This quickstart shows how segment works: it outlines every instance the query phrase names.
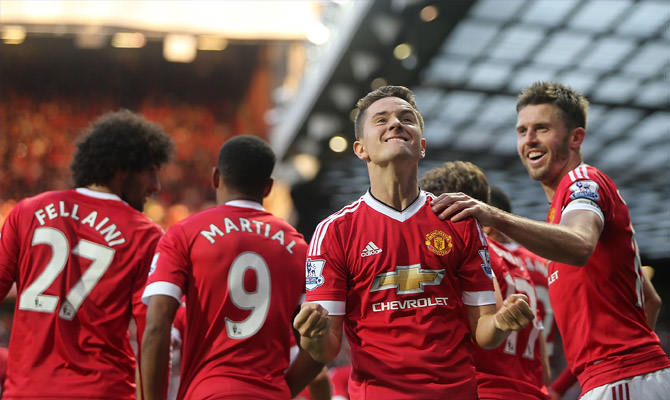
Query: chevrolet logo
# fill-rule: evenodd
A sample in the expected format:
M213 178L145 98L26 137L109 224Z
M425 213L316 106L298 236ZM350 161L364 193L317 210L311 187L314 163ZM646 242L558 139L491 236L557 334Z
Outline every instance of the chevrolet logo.
M443 279L445 274L445 269L437 270L421 269L419 264L407 266L397 266L396 271L377 275L374 280L370 291L372 292L396 288L396 294L404 294L419 293L424 291L423 287L426 285L439 285Z

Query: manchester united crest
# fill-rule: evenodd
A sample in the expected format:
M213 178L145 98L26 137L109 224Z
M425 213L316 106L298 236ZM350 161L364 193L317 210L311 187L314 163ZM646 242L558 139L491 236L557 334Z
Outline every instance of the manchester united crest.
M551 206L547 220L547 222L552 223L555 215L555 209L552 207Z
M443 256L451 252L453 245L451 240L451 236L440 230L435 230L426 235L425 244L431 251L439 256Z

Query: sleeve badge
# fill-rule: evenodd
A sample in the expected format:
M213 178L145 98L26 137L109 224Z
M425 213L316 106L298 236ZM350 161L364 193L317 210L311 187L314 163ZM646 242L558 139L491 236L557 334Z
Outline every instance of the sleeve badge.
M306 264L306 290L310 291L322 286L325 281L323 274L323 270L326 261L322 259L307 259Z

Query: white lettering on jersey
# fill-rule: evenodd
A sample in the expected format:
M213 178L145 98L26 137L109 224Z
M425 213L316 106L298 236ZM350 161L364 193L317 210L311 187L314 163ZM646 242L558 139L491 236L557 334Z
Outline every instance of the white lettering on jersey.
M239 218L239 222L241 231L245 231L251 233L253 233L250 226L250 222L248 219L244 218Z
M114 223L107 225L110 221L109 217L104 217L98 221L98 211L92 211L81 221L77 214L78 208L78 204L72 204L72 210L68 210L64 201L58 201L58 212L53 202L42 208L35 211L34 215L40 225L46 225L47 219L52 220L56 218L68 218L89 226L97 231L103 236L107 246L111 247L127 242L122 236L122 232L117 230L117 227Z
M239 231L239 229L228 217L224 218L226 233L227 234L234 230L235 231Z
M382 302L374 303L372 307L373 312L381 312L385 311L398 310L422 308L440 306L446 306L447 304L448 297L438 297L432 298L426 297L428 298L410 299Z
M549 274L548 281L548 285L550 285L558 279L558 271L554 271L550 276Z
M271 240L277 240L283 247L284 243L284 234L283 230L278 230L271 238Z
M294 254L292 249L296 243L293 239L287 244L285 246L285 232L281 229L278 230L270 237L269 233L273 230L271 224L268 224L261 221L251 220L244 218L239 218L239 227L228 217L224 218L225 232L221 228L214 224L209 224L208 228L200 231L200 234L212 244L215 244L217 237L222 237L229 234L234 234L235 232L256 234L267 237L278 242L290 254ZM251 224L253 224L256 228L254 232Z
M216 235L221 236L225 235L224 234L215 224L210 224L209 227L209 231L205 230L201 230L200 234L208 240L211 244L215 244L215 240L214 238Z
M361 253L361 257L367 257L369 256L378 254L382 252L382 250L371 241L370 241Z
M80 222L83 224L87 224L92 228L94 228L94 226L97 216L97 211L93 211Z

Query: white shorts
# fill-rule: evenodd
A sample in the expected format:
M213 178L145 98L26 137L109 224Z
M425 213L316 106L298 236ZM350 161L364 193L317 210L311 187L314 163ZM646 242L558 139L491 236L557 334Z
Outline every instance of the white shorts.
M670 398L670 368L660 370L617 381L594 388L580 397L580 400L665 400Z

